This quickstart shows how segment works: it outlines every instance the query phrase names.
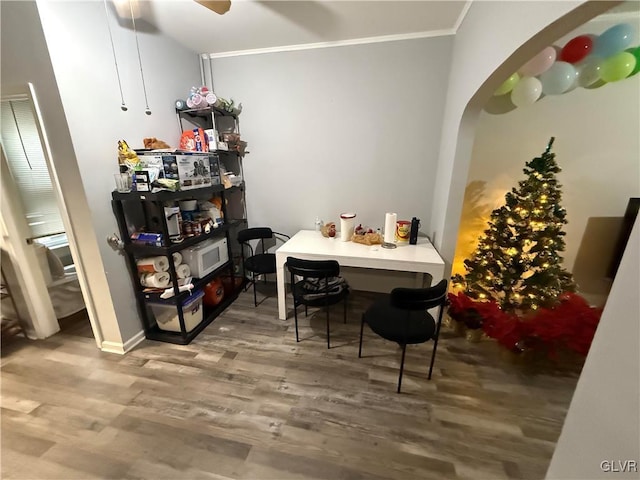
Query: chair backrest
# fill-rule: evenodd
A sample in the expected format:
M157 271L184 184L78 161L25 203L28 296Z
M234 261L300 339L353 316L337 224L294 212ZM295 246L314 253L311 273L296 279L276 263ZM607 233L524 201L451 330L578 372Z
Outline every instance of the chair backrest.
M273 237L273 232L271 228L267 227L255 227L242 230L238 232L237 239L239 243L245 243L252 240L261 239L268 239Z
M306 278L322 278L339 276L340 270L340 266L338 262L334 260L306 260L293 257L287 257L286 265L292 275L297 275Z
M444 305L447 300L447 287L448 283L446 279L442 279L437 285L427 288L396 288L391 291L391 304L397 308L407 310L426 310L435 307Z

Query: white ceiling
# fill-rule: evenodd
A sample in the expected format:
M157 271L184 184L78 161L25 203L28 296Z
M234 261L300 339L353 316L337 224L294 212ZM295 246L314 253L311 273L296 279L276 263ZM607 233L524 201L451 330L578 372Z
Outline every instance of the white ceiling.
M231 10L222 16L212 12L192 0L156 0L141 3L142 16L148 30L157 29L198 53L229 54L233 52L269 49L335 42L349 43L374 37L396 36L410 38L448 34L454 34L471 2L464 1L292 1L232 0Z
M400 1L388 0L232 0L230 11L223 15L218 15L192 0L131 0L135 10L139 9L142 18L135 22L139 30L165 34L197 53L209 54L213 57L270 51L287 50L334 44L364 43L385 40L455 34L472 1L447 0L443 1L421 0ZM640 0L629 0L618 5L612 1L612 9L592 22L614 19L622 21L633 19L637 22L639 18ZM113 0L114 7L120 12L118 21L123 27L131 28L128 0Z

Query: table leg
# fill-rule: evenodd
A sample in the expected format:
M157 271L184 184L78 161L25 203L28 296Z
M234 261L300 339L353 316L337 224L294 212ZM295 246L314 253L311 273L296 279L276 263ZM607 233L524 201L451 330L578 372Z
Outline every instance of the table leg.
M284 266L286 262L286 258L283 256L279 256L276 252L276 267L277 283L278 305L278 318L281 320L286 320L287 316L286 311L286 297L285 270Z

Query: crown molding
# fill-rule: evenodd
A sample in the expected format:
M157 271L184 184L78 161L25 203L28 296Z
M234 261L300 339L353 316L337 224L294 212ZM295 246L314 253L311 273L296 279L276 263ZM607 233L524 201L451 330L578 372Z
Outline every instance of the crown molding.
M205 59L211 59L242 56L285 52L325 48L329 48L358 45L399 41L444 36L455 35L456 29L447 29L443 30L439 30L390 35L326 42L293 45L234 51L215 53L204 53L200 56Z

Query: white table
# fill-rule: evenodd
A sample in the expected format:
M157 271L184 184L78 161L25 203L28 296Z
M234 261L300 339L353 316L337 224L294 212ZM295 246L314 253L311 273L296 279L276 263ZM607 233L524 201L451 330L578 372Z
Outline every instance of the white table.
M400 244L394 249L386 249L378 245L369 246L350 242L344 242L337 238L325 238L319 231L309 230L301 230L283 245L276 250L276 264L279 318L284 321L287 317L286 302L285 264L288 256L311 260L323 260L332 259L337 261L342 266L411 272L418 273L416 282L422 279L422 274L427 273L431 276L433 284L443 278L444 272L444 261L427 238L419 238L417 245Z

